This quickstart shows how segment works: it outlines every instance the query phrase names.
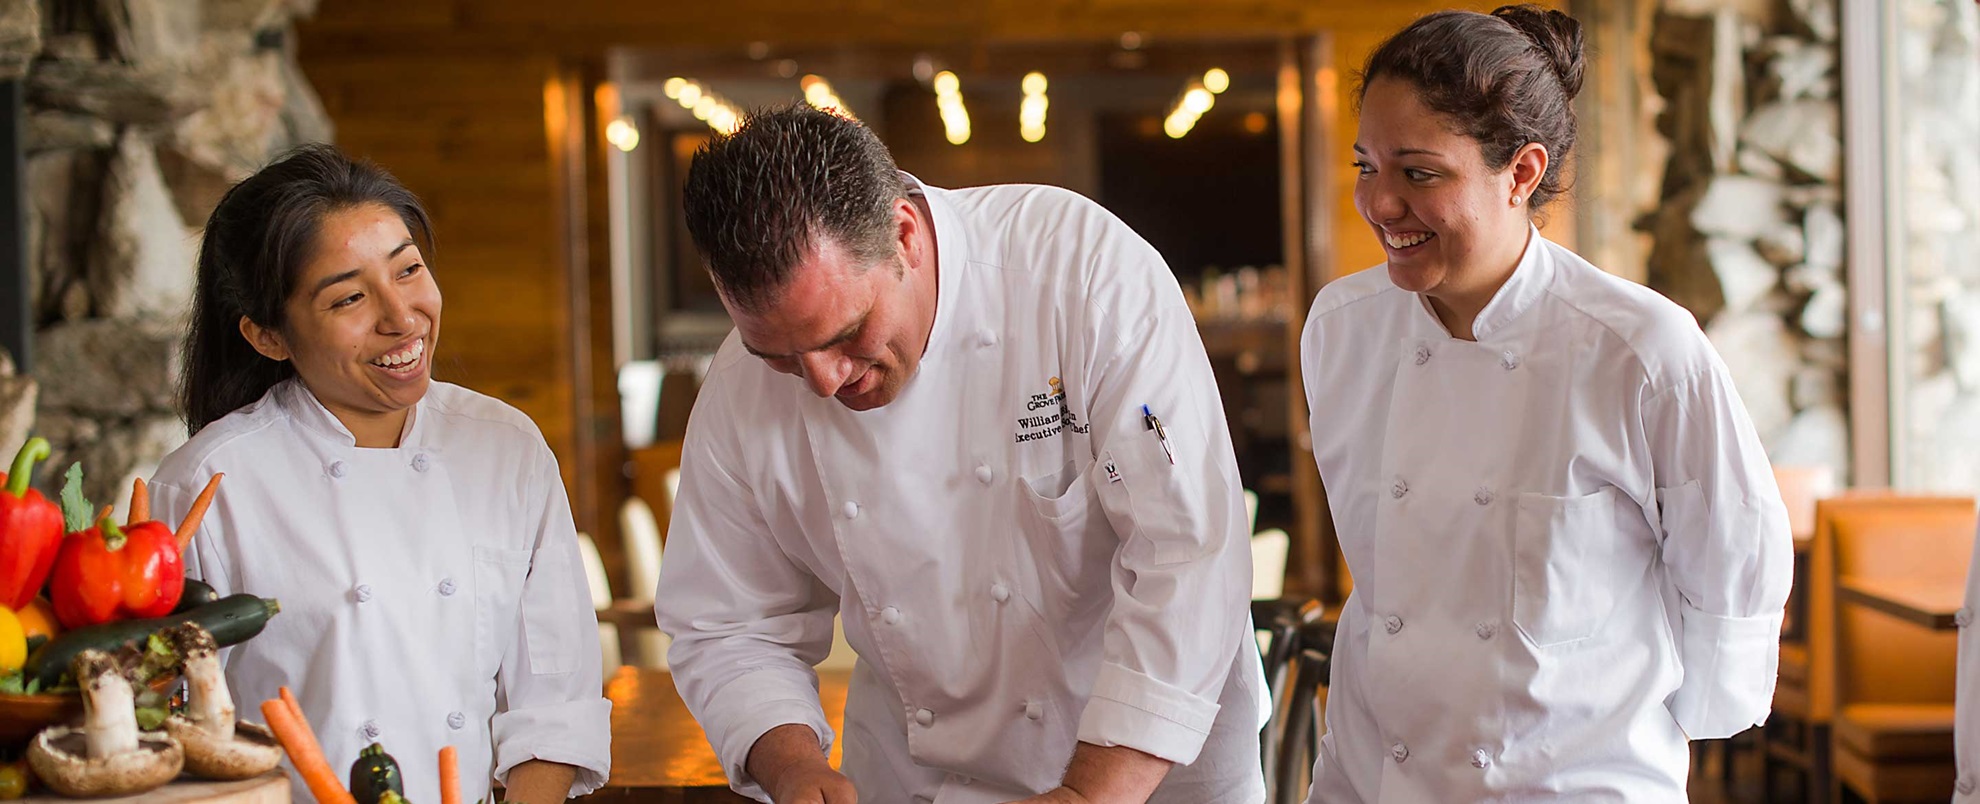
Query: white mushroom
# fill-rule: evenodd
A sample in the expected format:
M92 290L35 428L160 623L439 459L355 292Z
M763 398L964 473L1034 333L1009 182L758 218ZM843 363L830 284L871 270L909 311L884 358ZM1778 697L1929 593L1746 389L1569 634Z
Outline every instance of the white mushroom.
M197 777L218 780L247 779L268 772L280 763L283 751L271 732L262 725L236 720L236 710L217 656L218 648L211 634L196 623L187 623L171 629L166 635L183 661L183 673L189 688L187 714L171 717L165 724L166 731L183 744L185 769Z
M55 727L42 731L29 746L28 759L36 775L60 794L76 797L122 796L141 793L166 784L180 773L183 757L179 742L161 732L139 732L134 706L134 690L125 668L108 654L95 650L86 650L76 656L71 665L72 675L81 683L85 712L83 727Z

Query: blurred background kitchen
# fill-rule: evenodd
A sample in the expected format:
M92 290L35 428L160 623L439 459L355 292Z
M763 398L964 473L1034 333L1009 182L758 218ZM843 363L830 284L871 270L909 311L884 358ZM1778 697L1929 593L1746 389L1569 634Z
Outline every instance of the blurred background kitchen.
M1354 70L1381 39L1429 10L1497 3L1141 0L729 0L713 3L499 0L3 0L0 12L0 344L0 453L36 432L56 443L54 466L85 462L91 498L106 499L186 438L172 401L199 226L226 187L289 146L323 139L390 169L426 200L440 237L433 261L449 302L437 376L497 396L532 415L557 453L591 560L612 685L624 695L657 694L666 659L649 613L681 437L700 373L730 327L680 220L680 186L693 150L753 107L801 100L842 109L876 129L904 169L937 186L1034 181L1072 188L1109 207L1161 250L1193 306L1219 378L1246 486L1255 494L1260 600L1316 601L1321 622L1349 590L1311 457L1295 347L1307 305L1321 284L1383 259L1351 203ZM1663 292L1692 311L1722 354L1777 467L1803 553L1782 652L1781 693L1767 731L1700 748L1696 800L1945 800L1957 784L1951 762L1953 646L1980 482L1980 24L1974 0L1569 0L1553 3L1584 23L1590 55L1573 192L1549 211L1543 231L1603 267ZM1325 662L1289 635L1282 710L1324 702L1324 689L1295 700L1301 673Z

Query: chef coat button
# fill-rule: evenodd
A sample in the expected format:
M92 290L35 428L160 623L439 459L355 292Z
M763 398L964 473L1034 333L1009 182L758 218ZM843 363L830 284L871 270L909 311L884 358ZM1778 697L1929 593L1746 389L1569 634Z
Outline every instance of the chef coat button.
M358 731L361 738L368 742L374 742L378 740L381 734L381 729L374 720L366 720L360 727Z
M899 623L902 617L901 612L895 607L886 607L882 612L882 618L888 624L895 624Z
M1034 721L1041 720L1043 715L1043 707L1041 703L1037 701L1029 701L1025 703L1024 712L1026 718Z
M430 465L430 459L426 454L422 453L415 456L410 466L416 471L421 472L427 471Z
M923 727L931 726L935 718L935 714L930 709L922 708L916 711L915 716L916 722Z
M1474 752L1470 763L1476 768L1483 769L1487 768L1491 763L1490 757L1484 749L1479 749Z
M1961 795L1973 793L1976 788L1976 783L1974 778L1970 775L1960 777L1956 783L1956 789Z
M357 602L362 603L366 602L372 598L373 592L372 588L366 584L359 584L354 589L354 596Z
M1010 596L1010 592L1009 587L1005 584L1000 582L994 584L991 588L991 596L996 602L1001 603L1006 602Z
M1397 634L1403 629L1403 621L1399 616L1391 615L1385 619L1385 626L1388 633L1392 635Z
M1491 489L1484 487L1480 487L1474 494L1473 500L1477 505L1482 506L1490 505L1494 501L1494 496Z
M1430 360L1432 353L1430 349L1427 345L1420 345L1416 348L1415 355L1415 363L1418 365L1424 365Z
M1477 637L1482 640L1488 640L1492 639L1496 632L1496 627L1490 623L1479 623L1475 628L1475 632Z
M335 461L328 468L328 472L332 478L341 478L345 476L346 472L346 465L340 461Z
M457 590L457 586L453 579L449 578L444 578L439 582L437 590L441 596L452 596Z
M859 513L859 505L853 501L846 501L842 507L842 515L849 520L855 519Z
M994 478L994 471L986 465L977 467L975 471L976 478L982 483L986 485L990 484Z
M1394 743L1390 750L1390 754L1393 760L1398 763L1402 763L1408 758L1409 754L1407 747L1401 742Z
M449 727L454 730L459 730L465 727L466 721L464 713L457 711L448 714L446 720Z
M978 336L978 340L981 347L989 347L997 344L997 338L994 332L986 328L979 331Z
M1408 493L1409 489L1408 483L1404 480L1399 478L1392 484L1391 493L1393 498L1400 499Z
M1502 353L1501 364L1507 371L1517 369L1522 361L1519 356L1510 351Z
M1970 608L1963 607L1955 613L1954 622L1957 627L1964 628L1971 624L1973 616Z

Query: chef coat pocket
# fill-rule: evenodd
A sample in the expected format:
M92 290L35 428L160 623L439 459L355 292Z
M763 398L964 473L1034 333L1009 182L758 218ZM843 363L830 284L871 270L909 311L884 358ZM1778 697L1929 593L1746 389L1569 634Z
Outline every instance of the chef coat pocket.
M1045 596L1039 602L1048 616L1061 616L1082 606L1076 599L1107 588L1106 582L1094 583L1092 577L1106 573L1113 548L1112 540L1095 533L1096 523L1092 511L1095 493L1090 479L1080 472L1074 461L1067 461L1058 471L1021 479L1019 486L1021 501L1018 526L1027 555L1019 558L1035 567ZM1072 604L1063 610L1058 604L1061 600Z
M531 673L537 675L568 673L577 670L579 637L584 631L572 625L573 612L584 612L581 618L588 620L594 617L588 597L580 602L582 577L571 561L573 551L547 546L535 552L522 594L523 636Z
M1515 533L1513 606L1515 625L1537 648L1558 645L1591 637L1615 609L1618 601L1635 587L1626 580L1633 573L1640 578L1643 568L1634 557L1637 552L1617 522L1617 487L1606 486L1596 493L1575 497L1556 497L1526 493L1518 497Z
M530 568L532 550L478 546L474 549L475 565L475 636L476 652L484 678L494 677L517 637L523 591Z
M1123 558L1134 566L1168 567L1200 560L1226 543L1224 535L1230 533L1213 520L1205 503L1207 489L1203 478L1190 483L1183 469L1170 460L1170 452L1152 431L1132 438L1118 452L1111 450L1102 453L1103 473L1108 479L1105 492L1116 495L1109 505L1116 531L1127 544Z

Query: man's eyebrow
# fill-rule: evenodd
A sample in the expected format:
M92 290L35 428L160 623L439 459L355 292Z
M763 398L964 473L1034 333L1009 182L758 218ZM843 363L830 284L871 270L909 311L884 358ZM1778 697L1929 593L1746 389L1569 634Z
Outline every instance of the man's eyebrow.
M865 324L866 319L863 315L859 320L850 325L840 333L821 345L786 355L772 355L764 353L745 343L743 344L746 351L759 358L768 359L791 357L808 352L821 351L843 343L854 337Z

